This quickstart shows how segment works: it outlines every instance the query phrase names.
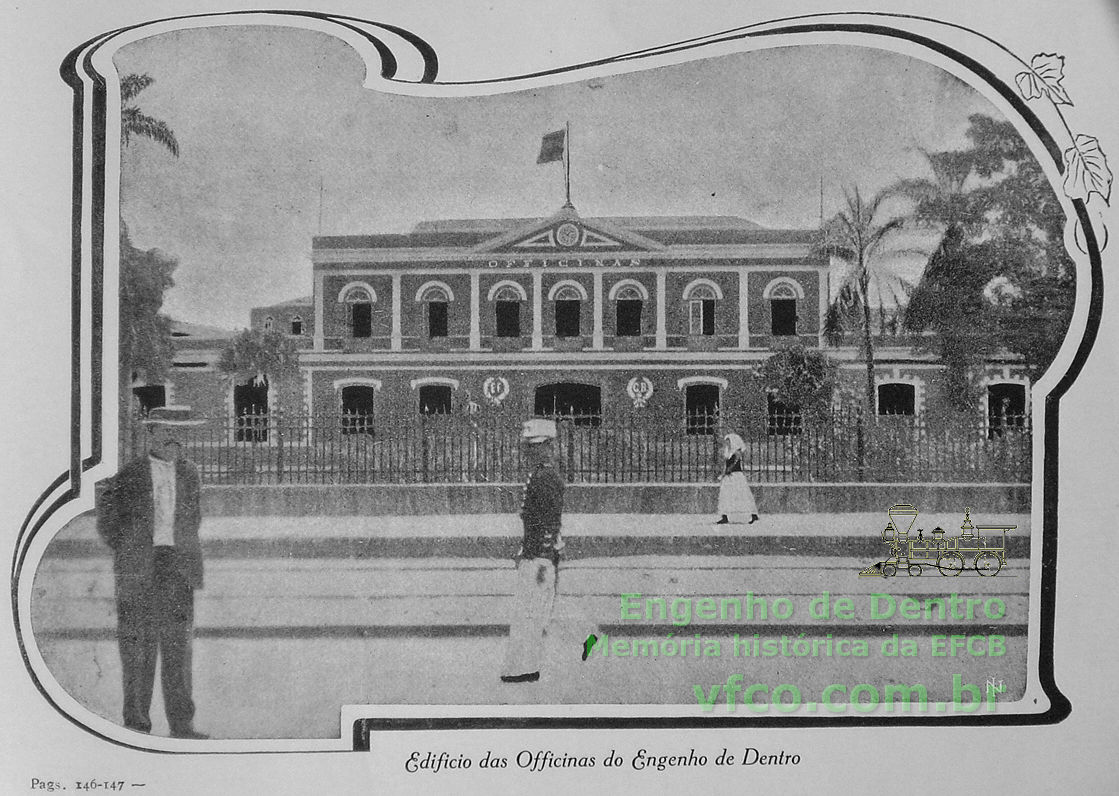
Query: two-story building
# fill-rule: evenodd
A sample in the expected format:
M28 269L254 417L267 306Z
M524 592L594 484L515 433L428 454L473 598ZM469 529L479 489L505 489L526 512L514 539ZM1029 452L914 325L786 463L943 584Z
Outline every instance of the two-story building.
M314 344L304 356L308 407L377 413L377 406L413 405L418 412L445 412L466 401L501 403L525 414L560 412L594 416L648 407L695 413L714 412L719 405L765 402L753 382L752 368L779 344L794 340L818 347L828 292L828 262L819 252L817 232L764 229L743 219L727 217L581 218L571 206L549 218L421 222L410 234L316 237L313 244Z
M818 230L773 230L736 217L630 217L584 218L567 205L550 218L445 220L419 223L410 233L315 237L312 244L312 296L251 310L251 326L289 334L301 350L302 381L291 409L314 415L359 415L374 423L378 414L448 413L473 404L500 406L524 415L570 413L596 419L639 410L699 419L721 408L761 415L779 410L755 376L755 368L779 348L794 343L825 349L821 325L829 301L831 264L821 250ZM905 345L880 345L875 355L879 413L919 415L939 400L936 362ZM988 415L1028 413L1028 382L1009 360L988 363L983 401ZM278 399L265 386L250 383L188 389L207 413L226 416L264 410ZM866 371L857 345L826 349L849 384L860 385Z

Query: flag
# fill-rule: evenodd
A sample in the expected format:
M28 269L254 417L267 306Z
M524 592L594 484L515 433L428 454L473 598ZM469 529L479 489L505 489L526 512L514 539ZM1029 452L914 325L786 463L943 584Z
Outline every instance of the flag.
M561 129L544 135L537 161L538 164L559 161L563 161L565 142L565 130Z

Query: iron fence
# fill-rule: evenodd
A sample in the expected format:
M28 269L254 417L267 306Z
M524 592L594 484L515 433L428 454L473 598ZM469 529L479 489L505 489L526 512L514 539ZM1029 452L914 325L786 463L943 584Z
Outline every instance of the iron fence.
M721 440L724 433L735 432L744 439L743 467L752 482L974 482L1027 483L1030 479L1032 437L1028 417L1005 417L992 421L936 422L912 416L879 416L868 422L858 411L838 411L820 418L791 414L748 415L727 413L675 415L636 412L624 415L563 415L558 420L557 461L569 481L583 483L712 483L722 472ZM524 479L520 434L522 417L509 412L486 411L476 414L251 414L233 418L213 418L187 432L186 455L201 467L205 483L223 484L510 483Z

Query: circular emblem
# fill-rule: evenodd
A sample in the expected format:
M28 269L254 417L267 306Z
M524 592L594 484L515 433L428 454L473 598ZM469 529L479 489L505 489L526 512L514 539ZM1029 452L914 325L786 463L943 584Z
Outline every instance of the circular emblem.
M653 383L647 378L642 376L631 378L628 383L626 390L627 394L632 400L635 408L640 408L644 407L654 391Z
M556 231L556 239L560 246L569 247L575 246L579 242L580 234L579 228L574 224L570 222L565 222L558 227Z
M504 377L489 377L484 380L482 390L483 394L489 402L495 406L500 405L509 393L509 382Z

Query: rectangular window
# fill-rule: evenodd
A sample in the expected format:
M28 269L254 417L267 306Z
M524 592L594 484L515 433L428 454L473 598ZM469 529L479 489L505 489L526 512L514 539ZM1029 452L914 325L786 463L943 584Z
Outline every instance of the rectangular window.
M359 302L350 304L352 337L357 338L367 338L371 337L372 325L372 304L365 302Z
M689 334L694 335L713 336L715 332L715 299L694 299L689 302Z
M771 333L775 336L791 336L797 334L797 322L796 299L771 299Z
M636 337L641 335L641 326L642 300L636 300L628 299L616 301L616 335L620 337Z
M350 386L342 389L341 395L342 401L342 434L367 434L372 435L374 431L374 423L375 391L373 387L365 386Z
M1002 437L1009 430L1020 430L1026 427L1026 415L1025 386L1021 384L1007 383L990 384L987 389L988 407L988 438Z
M558 338L575 337L580 336L580 310L581 302L577 300L556 300L555 305L555 333Z
M520 301L500 300L496 302L496 336L506 338L520 337Z
M164 385L147 385L149 386L133 387L132 392L136 399L139 409L142 414L147 414L151 409L166 406L166 391Z
M424 385L419 388L419 412L424 415L445 414L450 414L452 410L452 388L447 385Z
M802 416L798 405L790 403L784 403L775 399L771 393L767 397L768 406L767 411L767 435L793 435L800 434L802 430Z
M915 388L912 384L898 383L889 383L878 386L878 415L900 415L911 416L915 415Z
M440 338L447 337L448 333L448 303L433 301L427 303L428 319L428 334L430 338Z
M233 396L234 411L236 418L235 441L266 442L268 438L269 422L268 387L267 382L256 384L252 379L243 384L235 385Z
M685 392L686 414L686 430L689 435L709 435L715 433L718 423L719 401L719 387L715 385L693 385L687 387Z

